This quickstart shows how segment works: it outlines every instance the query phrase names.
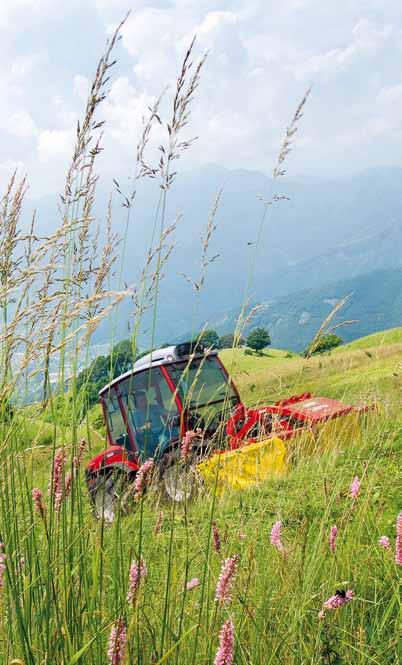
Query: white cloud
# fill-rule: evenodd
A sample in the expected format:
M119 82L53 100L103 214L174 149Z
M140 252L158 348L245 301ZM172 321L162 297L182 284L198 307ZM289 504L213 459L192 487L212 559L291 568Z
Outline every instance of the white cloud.
M383 87L378 94L377 99L379 102L386 105L391 104L400 103L402 100L402 83L398 83L390 86Z
M201 39L205 35L215 35L216 40L216 35L222 28L222 26L232 26L239 22L239 16L231 11L212 11L207 14L197 30L197 35L201 35Z
M379 26L367 19L360 19L353 29L353 40L352 44L345 48L339 50L338 59L340 63L348 62L356 57L375 55L391 36L394 30L391 25L384 25Z
M374 138L380 137L387 134L392 132L394 128L392 122L383 117L376 117L369 120L366 124L365 128L367 133L369 137Z
M90 82L88 78L77 73L74 78L73 84L74 86L74 90L81 101L86 101L90 88Z
M123 16L123 12L131 10L132 11L143 6L142 0L94 0L95 6L99 12L103 15L109 15L110 13L114 13L121 12L121 17Z
M172 80L176 73L178 56L185 50L184 41L192 22L186 14L179 18L174 12L167 9L157 9L151 7L133 13L129 18L123 29L123 44L127 51L134 60L133 70L137 78L144 85L148 86L155 92Z
M178 23L173 12L166 9L160 9L149 7L134 13L129 17L123 29L123 44L131 56L135 58L141 56L141 60L148 58L150 54L154 54L157 60L161 50L175 50L176 46L174 38L183 33L183 28L186 24L185 20Z
M236 26L240 19L238 15L231 11L211 11L200 17L197 11L185 11L174 7L170 9L149 7L131 14L123 30L123 44L134 60L134 71L139 80L148 85L161 87L176 77L180 62L193 37L197 36L197 46L199 50L211 50L214 55L222 60L230 56L231 47L241 46L237 33Z
M38 132L36 125L30 114L26 110L21 110L13 113L9 116L7 124L4 128L8 133L20 138L26 138L35 137Z
M121 172L122 164L125 164L126 174L131 172L135 162L137 147L144 125L149 116L149 107L154 104L155 98L137 90L130 84L127 77L119 77L111 87L110 94L104 104L102 115L106 122L104 135L104 155L113 153L114 159L108 161L108 167L115 177L117 168ZM157 147L166 140L166 130L157 123L154 123L148 141L146 159L150 162L159 157Z
M367 19L360 19L353 28L352 33L352 40L348 46L333 48L323 53L311 55L299 63L295 63L288 68L295 73L296 78L301 79L311 78L322 72L328 73L333 72L338 72L347 68L354 64L361 58L369 58L375 55L386 43L394 31L392 25L378 26Z
M19 160L6 159L0 163L0 177L3 182L11 177L12 173L17 170L20 175L25 174L26 170L25 165L23 161Z
M299 132L290 170L322 172L325 168L342 171L388 161L402 163L402 145L395 140L392 151L385 144L387 137L396 137L402 122L402 87L399 64L402 56L402 4L383 0L380 13L376 0L355 0L340 11L339 5L313 0L185 0L90 0L86 2L55 0L0 0L0 28L8 26L1 34L7 42L6 57L0 65L0 141L4 155L12 161L23 160L42 191L60 176L72 151L76 122L84 107L97 52L101 53L106 36L129 8L133 10L123 30L123 38L115 50L118 63L111 71L110 93L98 112L99 120L105 119L105 151L101 167L114 173L131 165L147 108L167 84L171 87L162 108L164 121L171 110L171 98L183 56L192 37L197 34L194 57L200 57L206 49L210 51L192 107L192 118L182 138L198 135L200 139L186 155L181 168L212 161L230 167L246 166L269 171L284 130L308 84L315 83ZM165 140L161 128L155 125L154 142ZM365 146L361 156L357 148L351 156L348 145ZM92 30L88 41L88 21L93 15Z
M50 163L52 160L65 162L72 153L74 138L74 129L66 130L53 129L40 131L38 138L37 151L40 162L45 163Z
M6 58L0 64L0 97L2 106L10 100L24 97L24 87L29 78L35 74L36 67L41 57L38 53L32 53L28 55L16 55L10 58L8 62ZM15 102L20 104L21 102Z
M41 17L45 14L56 4L57 0L1 0L0 5L0 28L13 28L15 24L16 19L21 18L29 19L33 16Z

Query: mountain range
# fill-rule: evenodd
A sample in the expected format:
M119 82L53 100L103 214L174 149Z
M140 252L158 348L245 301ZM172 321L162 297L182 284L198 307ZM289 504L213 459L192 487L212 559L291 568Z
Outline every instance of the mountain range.
M229 170L214 165L179 174L167 196L165 224L178 220L173 235L175 246L160 282L155 343L172 340L191 330L198 330L201 325L231 318L245 297L250 302L265 302L272 317L273 339L290 348L301 348L300 331L292 319L300 309L311 313L309 321L317 321L323 310L322 301L335 298L350 291L361 294L376 287L376 315L370 308L369 297L359 298L368 311L360 311L359 320L374 323L374 317L393 319L391 325L398 325L397 312L388 316L388 289L396 287L402 262L402 218L400 211L402 196L402 169L394 168L371 169L353 176L330 180L316 177L284 178L275 181L262 173L245 169ZM137 194L126 238L122 272L124 282L133 285L139 278L153 232L160 190L154 181L144 181ZM201 269L201 236L205 236L208 219L217 193L222 188L215 219L216 229L209 240L208 255L218 257L206 267L205 286L197 295L185 276L198 280ZM126 337L132 323L131 303L127 303L119 308L115 332L116 338ZM46 229L51 223L54 201L37 201L38 217ZM115 197L113 217L115 230L124 236L125 212ZM97 217L104 219L109 187L101 182L98 198ZM140 335L140 344L148 346L152 321L149 314L144 319ZM94 336L97 343L107 341L111 328L104 324ZM286 334L274 311L278 311L279 319L286 320L286 307L291 308ZM383 284L375 275L379 271L388 275ZM264 207L275 195L287 197ZM372 330L359 328L357 336Z
M350 299L331 322L330 326L347 321L354 322L335 330L345 343L372 333L402 325L402 269L391 271L375 271L353 278L324 285L316 289L309 289L290 294L275 300L261 302L261 307L251 319L244 334L254 327L261 326L268 328L273 346L299 352L303 351L309 344L318 330L337 302L346 295L350 295ZM221 335L233 331L237 325L240 307L209 321L209 327L214 329ZM188 338L189 333L185 333L183 339Z

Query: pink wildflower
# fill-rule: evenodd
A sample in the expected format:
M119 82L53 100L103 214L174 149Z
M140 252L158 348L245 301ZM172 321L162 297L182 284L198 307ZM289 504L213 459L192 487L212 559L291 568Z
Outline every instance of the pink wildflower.
M65 462L65 455L64 450L60 449L56 453L54 458L53 467L53 471L51 479L51 483L49 487L49 494L52 498L54 503L54 507L57 513L60 509L63 498L63 473Z
M65 496L66 498L70 495L72 486L72 474L70 471L65 477Z
M350 494L353 499L355 499L358 497L360 489L360 481L358 476L356 475L353 480L350 487Z
M398 518L397 516L396 531L397 532L396 539L395 561L397 565L402 565L402 513L399 513Z
M147 568L145 563L141 558L140 562L133 561L130 568L129 577L129 587L127 595L127 602L131 604L135 599L140 585L141 579L145 579L147 575Z
M40 515L43 520L45 516L45 506L43 500L43 496L41 490L38 488L33 488L32 491L32 497L35 511Z
M402 537L402 513L399 513L398 517L397 518L396 528L397 536L398 536Z
M4 577L6 570L6 566L5 561L6 563L7 556L3 551L4 547L4 543L0 543L0 589L3 588L4 584Z
M237 570L239 559L239 555L236 554L231 557L226 559L223 563L221 568L221 572L217 583L215 599L221 605L231 602L231 590Z
M74 468L78 469L80 466L86 450L87 445L86 440L82 438L78 447L77 455L73 457L72 463Z
M323 610L334 610L339 608L351 601L354 597L354 592L351 590L343 591L345 590L337 590L336 593L323 603Z
M108 657L109 665L120 665L124 659L126 648L127 637L125 624L123 619L119 619L114 624L110 633L108 649Z
M334 553L336 548L336 539L338 534L338 530L336 525L332 525L330 532L329 541L329 547L331 552Z
M279 520L277 521L276 521L272 528L270 536L270 541L272 545L278 549L278 551L282 552L284 551L284 547L281 540L281 530L282 524L280 520Z
M378 543L381 547L385 549L389 549L390 547L390 541L388 537L384 535L385 536L381 536L378 542Z
M219 530L215 521L213 521L212 524L213 538L213 542L214 548L217 553L221 553L221 542Z
M220 632L219 641L219 647L214 661L214 665L232 665L234 660L234 626L231 620L227 620L223 625Z
M194 578L186 583L186 588L188 591L191 590L200 585L200 581L198 578Z
M138 502L140 500L145 489L148 483L149 477L154 467L154 461L151 457L150 459L148 459L142 464L137 473L134 484L135 494L135 498Z
M189 455L191 448L192 443L197 434L193 431L190 430L185 433L185 435L182 440L181 445L181 456L184 462L188 462Z

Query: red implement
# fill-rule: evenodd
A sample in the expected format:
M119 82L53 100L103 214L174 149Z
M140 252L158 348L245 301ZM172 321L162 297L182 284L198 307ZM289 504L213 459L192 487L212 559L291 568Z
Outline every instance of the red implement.
M356 407L337 400L324 397L315 397L308 393L303 393L264 407L246 409L243 404L238 406L227 424L226 430L229 437L229 444L231 449L235 449L258 440L262 436L276 435L283 439L289 439L304 429L312 428L316 425L352 413L361 413L373 408L368 406Z

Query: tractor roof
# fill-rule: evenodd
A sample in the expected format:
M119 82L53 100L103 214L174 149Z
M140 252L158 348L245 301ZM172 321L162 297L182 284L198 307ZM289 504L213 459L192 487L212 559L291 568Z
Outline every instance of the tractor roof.
M99 391L99 395L102 395L119 382L145 369L168 364L193 357L204 357L207 352L210 355L217 355L217 351L207 349L202 343L187 342L185 343L177 344L154 350L138 359L134 364L132 369L117 377Z

